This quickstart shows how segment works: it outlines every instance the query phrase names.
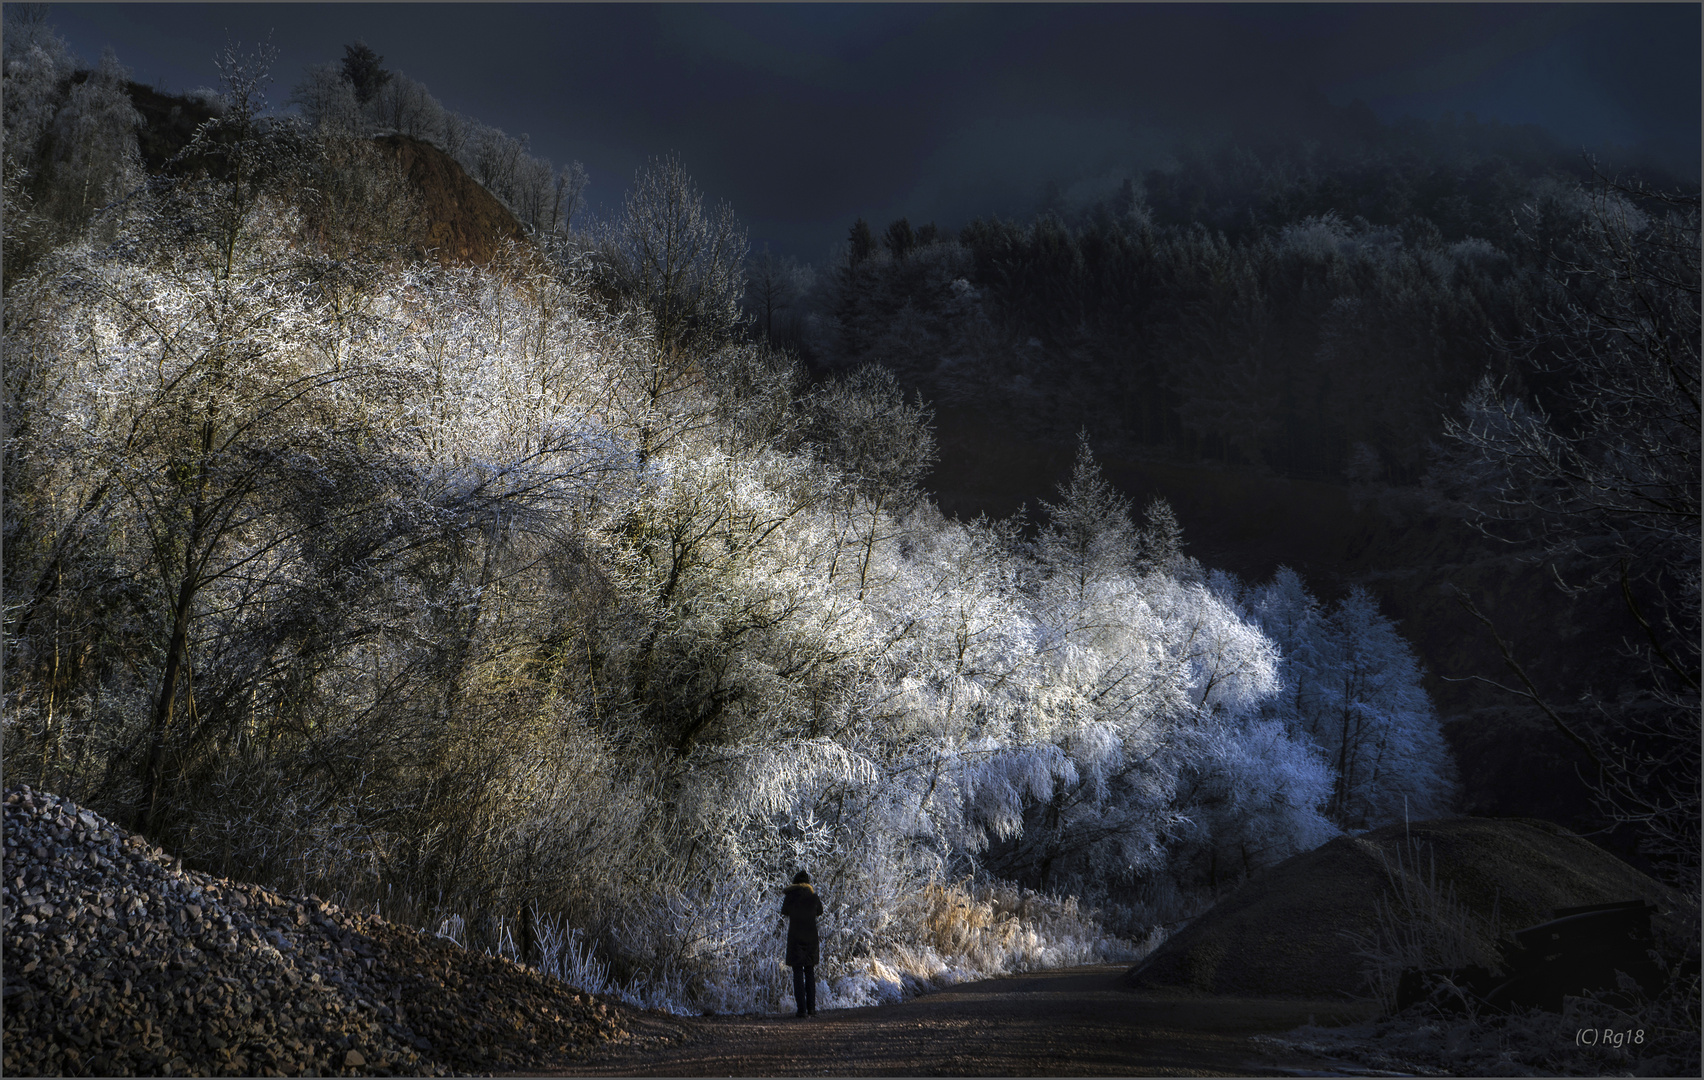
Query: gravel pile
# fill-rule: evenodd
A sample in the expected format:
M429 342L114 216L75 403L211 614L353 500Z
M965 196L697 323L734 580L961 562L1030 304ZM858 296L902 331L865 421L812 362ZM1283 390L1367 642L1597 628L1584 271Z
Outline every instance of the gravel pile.
M182 868L178 860L67 800L25 787L4 792L3 935L3 1069L10 1075L432 1075L541 1070L626 1036L629 1011L503 959L465 951L456 944L310 897L292 896Z

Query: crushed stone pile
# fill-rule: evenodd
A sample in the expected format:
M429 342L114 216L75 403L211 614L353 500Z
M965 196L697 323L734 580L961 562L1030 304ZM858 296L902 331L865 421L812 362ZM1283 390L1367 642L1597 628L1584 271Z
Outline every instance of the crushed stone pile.
M66 799L24 787L4 792L3 935L3 1070L12 1075L413 1075L540 1070L627 1037L628 1011L509 961L466 951L453 943L307 896L295 896L183 869L177 859Z
M1357 836L1343 836L1259 873L1166 941L1128 973L1131 985L1249 996L1358 998L1370 995L1357 940L1372 937L1377 923L1375 902L1391 888L1387 870L1403 854L1405 872L1452 888L1457 901L1488 923L1494 914L1501 935L1549 920L1556 908L1639 899L1655 904L1663 914L1652 921L1660 945L1678 955L1697 942L1696 928L1683 917L1684 906L1674 891L1586 840L1552 823L1533 819L1455 818L1388 826ZM1415 866L1417 848L1423 864Z

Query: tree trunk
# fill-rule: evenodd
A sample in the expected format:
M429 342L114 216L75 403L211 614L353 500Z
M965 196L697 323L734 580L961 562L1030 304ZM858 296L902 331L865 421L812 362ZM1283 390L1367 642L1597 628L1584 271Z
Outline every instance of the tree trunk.
M178 684L185 666L189 618L198 584L197 576L188 564L191 557L186 554L186 567L175 606L173 627L166 656L166 664L151 723L149 746L145 769L139 832L150 833L157 824L158 796L164 783L163 764L165 739L171 723Z
M882 501L879 495L872 499L869 530L865 538L860 570L858 600L863 601L867 586L867 578L876 538L876 532L879 525L879 513L882 506Z
M1350 745L1350 728L1352 711L1347 701L1343 709L1336 789L1334 799L1333 815L1340 827L1345 826L1347 819L1347 805L1349 793L1350 765L1349 749Z

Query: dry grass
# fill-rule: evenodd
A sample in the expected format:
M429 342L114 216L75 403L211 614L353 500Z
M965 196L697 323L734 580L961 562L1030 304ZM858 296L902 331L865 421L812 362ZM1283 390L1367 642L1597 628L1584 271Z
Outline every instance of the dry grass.
M1475 964L1492 970L1500 962L1496 945L1500 932L1500 897L1494 898L1488 917L1458 900L1454 882L1438 880L1436 852L1431 846L1409 835L1391 853L1379 849L1389 890L1374 900L1375 927L1371 933L1343 932L1364 962L1363 972L1374 995L1387 1012L1395 1011L1398 982L1403 969L1458 968Z
M897 903L889 933L866 954L831 975L830 1007L847 1007L895 1001L964 981L1010 973L1109 961L1128 962L1139 958L1158 941L1137 943L1108 934L1095 911L1083 909L1074 897L1057 897L1000 883L967 879L931 883Z
M1096 912L1082 908L1075 896L1055 896L996 882L975 882L968 878L954 883L932 883L920 891L901 916L918 928L919 943L954 965L992 973L1137 958L1145 952L1143 946L1109 935Z

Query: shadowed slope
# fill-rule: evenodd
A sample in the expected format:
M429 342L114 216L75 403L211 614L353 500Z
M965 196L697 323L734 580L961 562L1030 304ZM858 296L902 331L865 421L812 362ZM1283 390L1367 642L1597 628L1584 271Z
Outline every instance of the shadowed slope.
M1393 866L1399 849L1405 848L1405 826L1392 825L1355 837L1341 837L1257 875L1173 937L1128 973L1133 986L1173 986L1221 994L1311 997L1364 997L1368 992L1353 935L1370 935L1375 925L1375 902L1389 887L1385 860ZM1429 861L1417 871L1428 877L1434 864L1439 888L1453 884L1456 899L1487 921L1496 908L1502 933L1548 920L1554 908L1642 898L1671 913L1654 921L1659 936L1679 941L1685 933L1673 913L1675 895L1665 886L1568 831L1540 820L1461 818L1412 824L1407 830Z

